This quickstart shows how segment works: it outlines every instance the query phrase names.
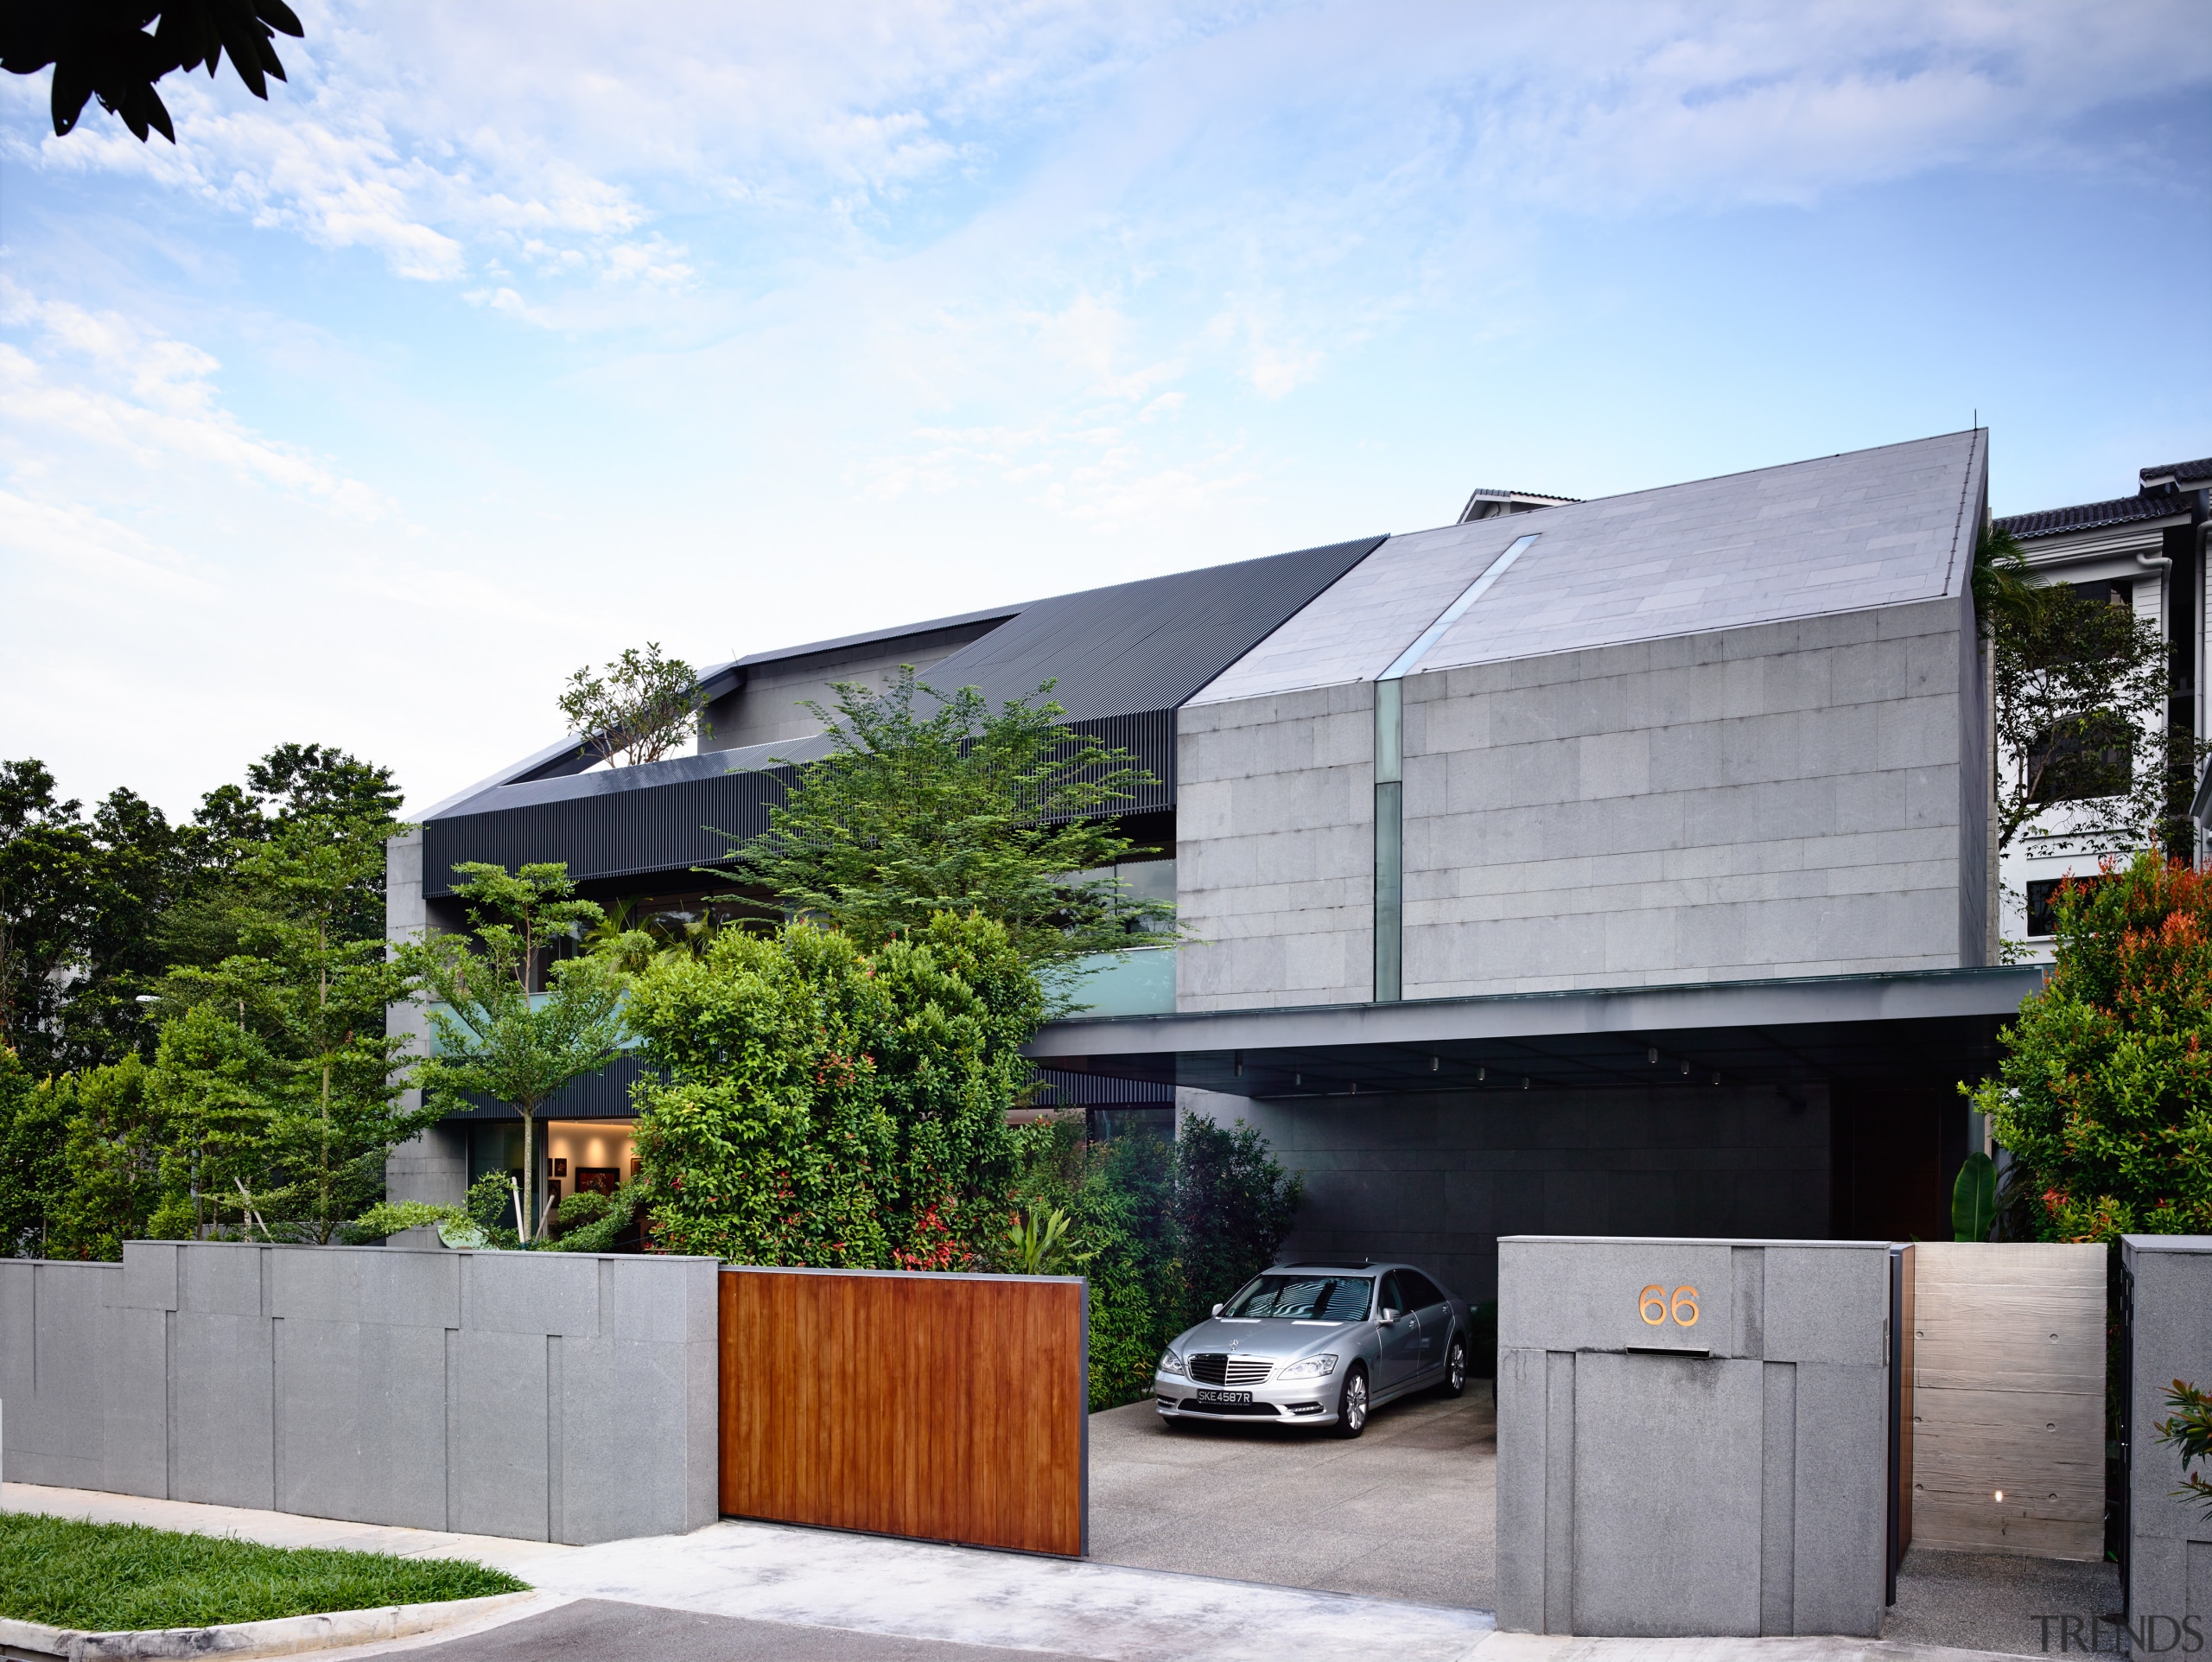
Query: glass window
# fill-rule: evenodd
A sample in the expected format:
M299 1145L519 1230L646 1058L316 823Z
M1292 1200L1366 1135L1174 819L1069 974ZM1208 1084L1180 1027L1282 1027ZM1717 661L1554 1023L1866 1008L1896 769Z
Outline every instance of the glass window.
M1353 1321L1365 1318L1374 1283L1372 1277L1363 1276L1269 1274L1255 1278L1225 1306L1223 1314L1230 1316Z
M1444 1295L1427 1279L1417 1272L1404 1270L1397 1272L1400 1288L1407 1301L1407 1309L1421 1310L1445 1302Z
M1404 1296L1396 1272L1389 1272L1383 1277L1378 1308L1402 1312L1407 1307L1404 1302Z

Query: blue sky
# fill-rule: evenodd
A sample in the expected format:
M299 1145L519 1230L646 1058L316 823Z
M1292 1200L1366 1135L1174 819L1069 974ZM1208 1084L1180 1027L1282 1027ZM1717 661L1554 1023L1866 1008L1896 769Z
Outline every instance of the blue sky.
M319 739L392 764L420 806L558 735L554 698L569 670L650 639L695 661L1116 580L1448 520L1477 483L1594 496L1987 423L1998 513L2126 494L2139 467L2212 451L2204 273L2212 270L2212 49L2196 1L1732 5L301 5L307 41L279 42L291 80L259 105L231 76L164 86L182 143L140 146L97 108L67 140L51 137L44 74L0 86L0 753L41 757L80 796L128 784L177 812L278 741Z

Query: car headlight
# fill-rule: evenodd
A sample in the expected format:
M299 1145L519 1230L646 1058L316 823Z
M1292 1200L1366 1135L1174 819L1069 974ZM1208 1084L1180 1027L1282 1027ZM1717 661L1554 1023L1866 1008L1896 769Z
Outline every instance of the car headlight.
M1338 1359L1333 1353L1309 1358L1289 1365L1278 1372L1274 1377L1279 1381L1325 1378L1332 1374Z
M1163 1351L1157 1366L1157 1371L1162 1374L1181 1376L1185 1372L1184 1364L1180 1357L1172 1348Z

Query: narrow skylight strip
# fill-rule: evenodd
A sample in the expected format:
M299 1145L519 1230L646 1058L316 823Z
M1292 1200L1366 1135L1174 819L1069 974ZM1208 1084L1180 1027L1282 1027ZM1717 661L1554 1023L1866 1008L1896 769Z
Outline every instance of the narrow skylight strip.
M1538 538L1541 533L1529 533L1517 538L1421 634L1396 658L1378 679L1391 681L1410 673L1447 631Z

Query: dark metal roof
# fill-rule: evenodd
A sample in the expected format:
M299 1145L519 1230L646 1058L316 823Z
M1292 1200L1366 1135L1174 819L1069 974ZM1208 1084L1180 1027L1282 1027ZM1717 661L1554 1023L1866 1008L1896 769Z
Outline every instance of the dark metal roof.
M1386 540L1376 537L1134 582L1034 602L1000 627L934 666L928 681L944 692L973 685L994 704L1031 693L1047 678L1057 681L1052 696L1073 719L1176 709Z
M2187 500L2171 494L2139 495L1995 519L1995 527L2027 539L2128 524L2188 513Z
M464 861L487 861L512 868L525 863L561 859L578 882L608 882L685 870L724 858L734 839L749 838L767 828L770 806L781 800L789 775L781 763L810 761L830 748L825 736L682 757L637 767L516 783L484 792L454 811L423 821L424 893L432 899L451 894L453 865ZM1155 780L1118 809L1140 814L1171 807L1174 802L1175 723L1172 709L1072 722L1070 726L1132 753Z
M2182 489L2190 489L2212 481L2212 456L2191 461L2145 468L2139 470L2139 478L2145 483L2171 480Z
M995 607L918 622L902 624L817 641L755 653L734 660L727 668L734 670L887 641L969 624L1010 619L1026 609L1030 603Z

